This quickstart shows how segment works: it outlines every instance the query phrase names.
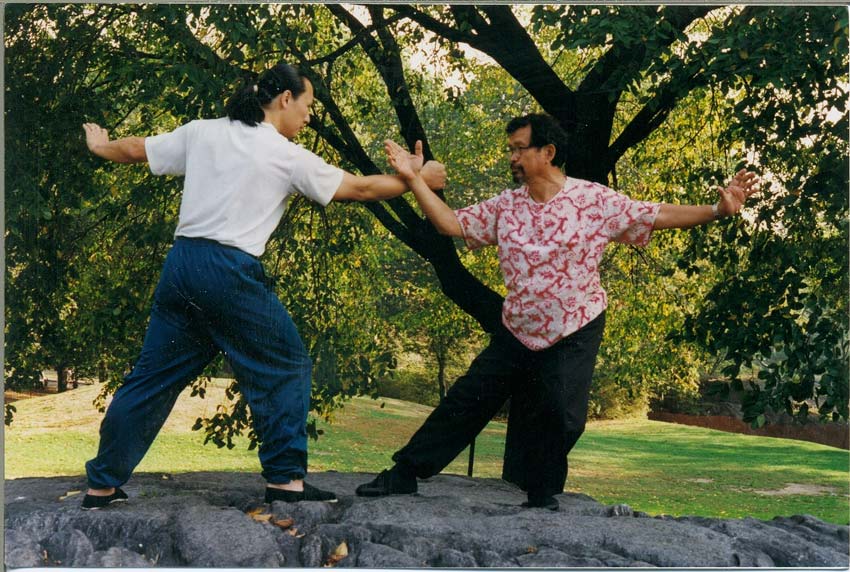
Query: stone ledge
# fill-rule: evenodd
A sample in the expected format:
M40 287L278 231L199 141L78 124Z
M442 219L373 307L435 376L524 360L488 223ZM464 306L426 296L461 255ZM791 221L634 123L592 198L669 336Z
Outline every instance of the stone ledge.
M364 499L354 496L354 488L373 475L328 473L311 474L310 482L340 494L339 503L261 503L264 483L259 475L242 473L137 474L124 488L130 496L129 502L90 512L79 510L82 493L68 496L68 491L83 490L85 481L79 477L13 479L5 482L6 567L43 566L84 567L320 567L325 566L382 568L395 567L648 567L848 567L848 527L829 524L809 516L778 517L768 522L754 519L726 520L695 517L651 517L623 505L605 506L582 494L559 494L561 506L557 512L519 507L526 495L504 481L441 475L422 482L417 495Z

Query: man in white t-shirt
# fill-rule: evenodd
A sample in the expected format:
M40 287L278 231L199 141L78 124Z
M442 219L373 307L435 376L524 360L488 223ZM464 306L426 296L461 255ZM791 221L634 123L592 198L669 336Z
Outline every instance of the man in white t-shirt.
M566 161L567 136L554 119L539 113L514 119L507 124L508 149L514 181L523 185L481 203L453 211L424 183L404 150L390 141L386 148L391 163L410 186L423 211L441 234L463 238L470 249L496 244L507 293L502 310L502 329L494 333L488 347L480 354L408 443L392 457L396 464L356 490L359 496L376 496L415 493L417 480L439 473L472 441L509 397L511 401L503 479L516 483L529 494L525 506L556 510L559 502L553 496L563 491L567 473L567 455L584 430L591 378L603 332L607 299L600 282L598 268L604 248L611 240L645 246L654 229L687 228L737 213L754 190L755 174L741 170L721 193L719 202L710 206L674 205L635 201L603 185L566 176L561 169Z
M95 124L84 124L88 149L104 159L125 163L148 162L153 174L184 176L185 180L174 244L167 257L157 288L142 352L111 402L101 426L99 454L86 464L89 489L82 502L82 509L97 509L128 498L121 488L148 449L184 387L219 353L225 352L250 408L266 485L265 502L336 501L336 495L303 482L307 471L306 423L311 393L311 360L292 321L267 281L259 258L283 214L290 196L296 192L324 206L331 201L369 201L397 197L408 189L399 176L378 175L362 177L343 172L290 140L309 122L313 93L312 84L293 67L282 62L239 88L226 104L228 118L197 120L161 135L110 140L106 131ZM441 188L446 176L442 165L432 161L423 165L420 143L411 161L434 188Z

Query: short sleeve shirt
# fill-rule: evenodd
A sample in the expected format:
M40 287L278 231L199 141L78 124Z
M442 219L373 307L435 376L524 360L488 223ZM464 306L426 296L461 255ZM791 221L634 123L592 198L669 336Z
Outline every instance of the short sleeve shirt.
M535 203L526 187L506 191L484 202L455 211L467 246L472 249L497 244L500 264L507 291L502 311L503 324L525 345L534 350L544 349L576 331L602 313L607 306L607 296L601 285L598 268L605 246L612 241L644 246L649 242L660 204L634 200L603 185L568 177L565 185L558 194L546 203Z
M269 237L278 224L293 193L298 193L324 206L331 201L342 180L343 171L283 136L269 123L252 126L225 118L192 121L168 133L146 138L145 147L151 172L155 174L185 176L178 224L175 235L206 238L241 249L257 257L264 252Z

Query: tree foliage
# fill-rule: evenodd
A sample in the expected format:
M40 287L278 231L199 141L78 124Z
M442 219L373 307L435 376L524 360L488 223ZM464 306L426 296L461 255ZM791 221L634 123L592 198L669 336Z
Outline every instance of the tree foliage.
M755 164L771 184L747 219L660 237L644 258L625 248L615 248L606 260L607 286L623 306L610 314L608 340L600 357L600 375L619 392L646 394L664 389L658 378L693 380L705 352L728 358L730 376L751 365L759 368L763 383L753 387L747 415L754 420L768 407L792 409L805 418L807 400L814 397L821 416L847 417L847 145L847 13L836 7L583 6L258 4L45 5L6 6L6 375L10 386L34 383L43 366L107 372L116 384L139 346L152 289L175 222L179 181L151 177L142 167L108 167L86 154L78 125L96 120L117 135L158 133L194 118L221 116L225 98L240 78L254 76L274 60L296 62L312 78L318 103L311 129L299 141L349 170L367 174L381 172L380 141L387 136L424 143L426 156L444 160L450 172L449 203L456 206L484 198L507 185L501 126L512 115L540 109L556 117L571 135L568 174L606 183L639 199L700 202L713 201L712 189L745 161ZM293 209L272 244L265 263L278 269L279 290L307 341L318 367L314 406L325 414L344 395L368 390L373 379L393 369L386 324L369 311L370 272L380 272L380 260L364 250L377 225L431 266L442 294L488 333L499 327L502 287L477 256L461 257L453 241L437 234L408 197L364 206L333 206L323 215L305 203ZM249 412L238 405L207 426L211 440L227 445L230 428L245 425ZM435 303L431 289L421 303ZM480 62L468 47L490 59Z

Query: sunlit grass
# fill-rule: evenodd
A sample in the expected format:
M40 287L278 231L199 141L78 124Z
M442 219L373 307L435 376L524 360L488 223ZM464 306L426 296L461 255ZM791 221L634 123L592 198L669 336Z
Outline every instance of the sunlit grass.
M749 436L644 420L592 422L571 455L567 491L587 494L606 504L623 503L650 514L695 515L729 518L752 516L766 520L778 515L809 514L830 522L846 524L850 521L850 465L847 451L801 441ZM85 387L60 396L48 396L15 402L18 409L15 421L5 432L5 477L82 475L84 462L96 454L100 416L90 404L98 388ZM392 453L406 442L430 411L429 407L390 399L374 400L363 398L352 401L328 423L319 424L324 433L318 442L310 442L310 471L376 472L390 465ZM191 398L185 393L137 471L174 473L196 471L260 471L255 451L247 450L247 439L238 439L233 450L204 446L202 433L190 431L195 418L204 413L211 414L223 397L222 384L210 388L206 399ZM492 421L476 441L475 477L500 477L505 424ZM444 472L467 474L467 453L463 452Z

